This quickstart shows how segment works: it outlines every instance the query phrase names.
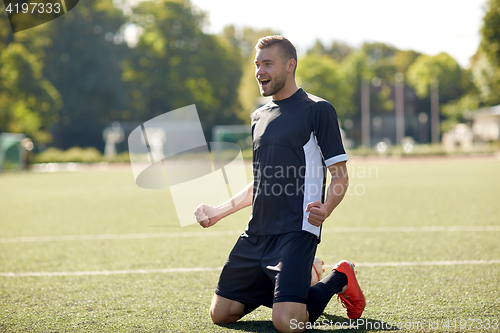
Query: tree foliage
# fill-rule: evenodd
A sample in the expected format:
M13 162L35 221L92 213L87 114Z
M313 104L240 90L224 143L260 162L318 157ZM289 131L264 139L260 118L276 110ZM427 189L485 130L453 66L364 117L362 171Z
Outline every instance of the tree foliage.
M483 25L481 29L481 34L482 38L481 42L480 47L485 53L489 59L496 67L500 66L500 0L489 0L488 5L489 9L483 19Z
M429 96L430 92L430 87L433 80L437 79L439 83L439 96L441 104L458 98L467 90L469 82L467 75L457 62L452 57L445 53L441 53L435 56L423 55L419 56L413 64L408 68L408 80L420 98L425 98Z
M373 45L365 43L363 48L350 54L341 65L341 66L346 73L345 78L345 83L349 85L354 93L353 94L354 115L360 116L361 110L361 82L366 81L370 83L370 110L375 113L389 111L394 108L394 104L390 96L396 70L392 60L392 53L388 54L389 58L383 56L383 51L390 49L379 43ZM375 58L373 54L379 54ZM381 49L382 51L376 51Z
M326 56L317 55L313 54L309 54L299 59L296 75L297 75L297 80L305 91L323 98L329 101L336 109L339 118L343 119L347 115L353 112L352 98L353 92L352 85L345 84L345 73L336 61Z
M354 48L343 42L339 41L333 41L329 47L325 47L318 39L315 43L307 52L308 55L312 54L326 56L330 57L338 62L342 62L350 53L354 51Z
M195 103L207 135L213 125L248 122L260 96L254 70L255 44L258 38L278 33L267 29L238 28L228 25L220 35L211 35L204 32L208 17L191 4L190 0L160 0L139 2L133 9L126 0L86 0L62 17L48 23L13 35L10 30L5 12L0 12L0 131L24 132L40 143L48 143L54 137L52 145L63 149L76 145L103 148L102 128L113 121L144 121L171 110ZM430 84L436 78L439 83L441 109L447 126L464 120L463 113L474 108L500 104L500 0L489 0L481 31L482 41L468 71L461 68L453 58L444 53L434 56L424 55L412 50L401 50L384 43L365 43L358 49L337 40L326 46L318 40L298 61L297 76L299 85L309 92L329 100L336 108L341 122L349 118L354 127L350 134L358 141L361 112L361 81L370 82L370 110L373 117L394 111L395 73L400 72L404 75L405 91L415 98L414 89L419 99L411 105L413 114L428 111ZM137 44L127 45L124 35L135 29L138 33Z
M500 67L494 65L488 56L480 49L473 57L471 70L473 82L477 88L479 97L482 105L491 106L500 104Z
M103 145L101 132L106 123L124 118L123 113L126 108L124 99L126 95L125 89L122 79L122 71L121 64L126 53L130 49L121 41L120 28L125 22L121 12L113 7L112 0L82 0L71 12L47 25L47 30L42 35L51 40L50 45L45 48L45 55L44 59L48 78L60 93L65 105L54 119L54 126L53 130L56 135L56 146L62 148L68 148L75 145L84 146L95 146L101 149Z
M413 50L397 50L394 55L394 61L393 59L394 65L396 70L406 76L409 68L421 54L421 53L417 52Z
M465 94L460 98L454 101L452 101L442 106L441 112L446 118L443 122L441 126L442 133L454 128L455 125L465 121L465 113L474 111L479 107L480 103L479 96L476 94Z
M481 41L479 49L472 59L472 73L473 81L478 90L480 100L483 105L490 106L500 104L500 13L500 0L488 0L488 9L483 20L483 25L481 29Z
M361 51L368 57L368 61L372 63L380 59L388 59L392 58L395 54L397 50L396 48L390 45L380 42L376 42L374 43L364 43L361 48Z
M4 12L0 17L0 131L24 133L30 136L38 142L46 143L51 141L50 128L53 117L62 106L62 99L58 92L44 75L43 62L22 43L14 39L7 24L8 20L4 20Z
M143 31L138 43L124 63L123 77L130 91L130 103L135 119L146 119L191 104L196 104L203 125L207 132L214 125L221 122L234 123L239 121L236 115L239 107L237 103L237 89L241 73L241 64L238 57L234 57L234 48L216 36L204 34L202 30L205 19L204 13L194 11L189 1L162 0L153 2L149 1L140 3L131 18Z

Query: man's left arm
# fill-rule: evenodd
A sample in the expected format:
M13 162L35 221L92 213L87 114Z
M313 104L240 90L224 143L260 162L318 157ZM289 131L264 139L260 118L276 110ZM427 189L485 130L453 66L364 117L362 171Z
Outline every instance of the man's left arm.
M325 220L340 203L344 197L349 184L348 175L346 164L346 161L342 161L329 166L328 168L332 177L331 182L328 188L325 203L322 203L318 200L308 204L305 211L309 213L308 222L315 226L321 226Z

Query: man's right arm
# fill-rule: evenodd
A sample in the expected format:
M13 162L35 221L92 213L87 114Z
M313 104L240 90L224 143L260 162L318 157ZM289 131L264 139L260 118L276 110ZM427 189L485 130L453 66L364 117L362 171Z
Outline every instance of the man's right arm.
M198 222L199 222L202 227L206 228L214 225L221 219L231 214L251 205L253 198L253 180L244 188L241 191L225 202L217 206L213 207L209 205L203 204L197 207L196 211L194 213Z

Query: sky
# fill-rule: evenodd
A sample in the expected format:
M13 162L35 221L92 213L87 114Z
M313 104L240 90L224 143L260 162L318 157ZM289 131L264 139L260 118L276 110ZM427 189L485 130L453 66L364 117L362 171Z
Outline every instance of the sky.
M249 26L258 29L271 28L291 40L296 46L299 54L303 54L318 39L328 46L333 40L342 41L357 48L364 42L383 42L404 50L410 49L431 55L445 52L452 56L464 67L468 68L470 57L475 54L480 41L480 30L487 0L422 0L418 1L398 0L314 0L303 1L283 0L254 1L218 0L192 0L193 4L209 14L209 24L205 31L209 33L220 33L225 25L233 24L237 27Z

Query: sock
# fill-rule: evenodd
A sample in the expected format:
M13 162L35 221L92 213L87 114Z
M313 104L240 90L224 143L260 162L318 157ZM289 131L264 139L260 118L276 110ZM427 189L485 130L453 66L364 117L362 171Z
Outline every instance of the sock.
M307 309L309 313L309 321L313 322L317 320L334 294L340 293L347 284L348 283L347 276L343 273L333 270L328 275L315 285L309 289L307 304Z

